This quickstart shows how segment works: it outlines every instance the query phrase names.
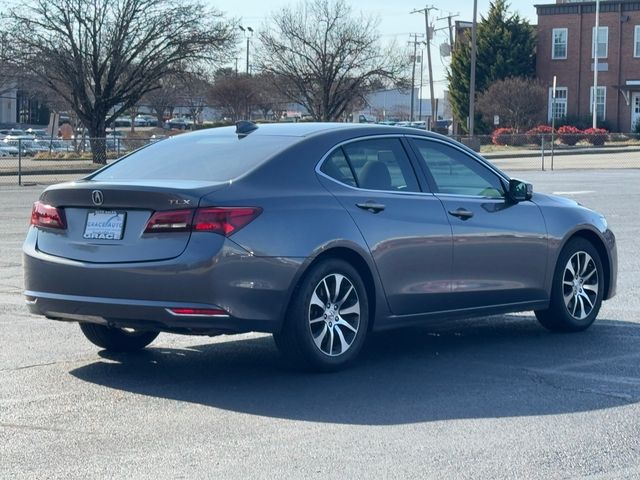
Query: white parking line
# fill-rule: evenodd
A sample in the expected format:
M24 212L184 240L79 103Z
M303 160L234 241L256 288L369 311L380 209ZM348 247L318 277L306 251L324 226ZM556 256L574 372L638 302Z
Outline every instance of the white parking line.
M558 191L556 192L552 192L553 195L578 195L582 194L595 193L595 191Z

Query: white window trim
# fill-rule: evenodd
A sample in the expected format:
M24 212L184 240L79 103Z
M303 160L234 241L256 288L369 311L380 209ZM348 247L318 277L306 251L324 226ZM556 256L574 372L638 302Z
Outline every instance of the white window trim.
M551 55L552 59L567 59L568 49L568 28L552 28L552 50ZM555 39L555 35L557 31L564 31L565 37L565 43L564 41L565 49L565 56L555 56L555 45L556 47Z
M551 122L553 113L553 87L549 87L548 92L548 121ZM565 117L568 113L568 87L560 86L556 86L556 103L558 99L557 94L560 90L565 92L565 97L561 100L565 105Z
M638 43L640 40L640 25L635 25L634 32L634 58L640 58L640 49L638 49Z
M606 107L607 91L606 86L598 85L598 90L602 89L603 93L604 91L603 98L603 115L601 119L600 120L604 121L606 118ZM590 88L590 98L589 111L592 116L593 113L593 102L594 88L592 85Z
M609 34L608 26L599 26L599 29L605 31L606 33L605 37L606 41L604 42L605 46L605 55L598 55L598 59L603 59L608 58L608 32ZM591 59L595 58L595 54L597 46L597 38L595 30L595 25L592 29L592 52Z

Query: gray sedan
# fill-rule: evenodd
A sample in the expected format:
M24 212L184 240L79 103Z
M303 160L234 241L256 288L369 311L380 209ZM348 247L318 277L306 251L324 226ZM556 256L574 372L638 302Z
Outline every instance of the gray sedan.
M563 198L533 192L532 185L507 176L471 150L440 135L407 128L372 125L302 123L259 125L241 121L237 126L195 132L159 141L132 153L80 181L48 187L34 205L29 232L24 244L25 294L30 311L54 320L77 321L89 341L108 350L144 349L162 331L201 336L256 331L273 333L277 346L295 365L318 370L335 370L355 360L368 332L446 318L534 310L541 324L552 331L580 331L592 325L603 302L616 292L617 260L615 238L602 215Z

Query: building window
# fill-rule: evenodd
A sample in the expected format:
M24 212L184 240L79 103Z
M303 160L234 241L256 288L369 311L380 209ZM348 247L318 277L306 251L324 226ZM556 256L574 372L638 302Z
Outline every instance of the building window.
M635 27L634 34L634 57L640 57L640 25L636 25Z
M563 118L567 116L567 107L568 87L556 87L556 96L554 101L553 96L553 88L549 88L548 120L551 122L552 118L559 119Z
M552 59L567 59L567 50L568 28L554 28L552 32Z
M599 27L598 32L597 39L596 36L595 27L593 27L592 32L592 58L595 58L596 49L597 47L597 53L598 58L607 58L608 54L608 27Z
M605 120L606 110L606 86L598 86L597 89L596 101L596 105L597 119L601 120ZM589 110L592 115L593 111L593 85L590 89L590 106Z

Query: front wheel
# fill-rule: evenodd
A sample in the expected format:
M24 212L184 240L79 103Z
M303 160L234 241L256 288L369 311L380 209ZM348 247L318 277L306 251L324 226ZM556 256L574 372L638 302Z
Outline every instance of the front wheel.
M316 264L304 277L294 293L282 330L274 335L274 339L280 351L296 366L318 371L333 371L344 367L355 359L362 347L368 329L369 319L368 298L364 283L356 269L347 262L337 259L329 259Z
M557 263L553 281L549 309L534 312L537 318L544 327L552 331L567 332L573 332L585 330L594 322L600 309L604 293L604 273L601 259L597 249L587 240L580 238L576 238L569 241L561 253Z
M141 350L148 345L158 336L159 332L155 331L142 331L112 327L89 323L79 323L80 327L86 338L94 344L109 351L120 352Z

